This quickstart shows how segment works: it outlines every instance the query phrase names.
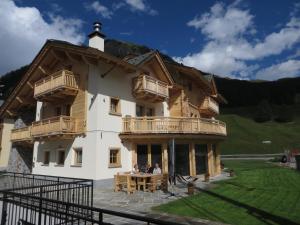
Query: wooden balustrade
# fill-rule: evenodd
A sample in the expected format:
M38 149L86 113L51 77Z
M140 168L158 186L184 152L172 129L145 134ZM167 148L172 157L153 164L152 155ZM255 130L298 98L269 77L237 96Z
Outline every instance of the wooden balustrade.
M123 119L123 134L136 134L151 133L155 134L164 133L177 133L200 134L208 134L221 135L226 136L227 132L226 131L226 124L223 122L217 120L213 120L200 118L174 117L127 117Z
M205 112L209 112L215 114L219 114L219 105L214 99L210 97L206 97L203 102L200 108L200 110L204 111Z
M28 126L26 127L14 129L11 130L11 141L14 142L30 141L32 140L31 133L31 126Z
M142 75L133 79L133 93L136 98L140 99L144 99L146 98L151 101L156 102L163 101L167 98L169 97L169 93L168 84L164 82L158 80L150 76L146 75Z
M80 129L79 122L76 118L74 118L67 116L57 116L59 117L54 117L46 119L39 121L33 122L32 125L31 133L34 138L37 137L49 136L62 135L74 135L80 133Z
M49 94L50 93L52 94L60 91L64 94L69 95L74 95L77 93L78 89L78 85L77 80L78 80L73 73L73 72L66 70L61 70L45 78L40 80L35 83L34 92L34 97L37 98L37 99Z

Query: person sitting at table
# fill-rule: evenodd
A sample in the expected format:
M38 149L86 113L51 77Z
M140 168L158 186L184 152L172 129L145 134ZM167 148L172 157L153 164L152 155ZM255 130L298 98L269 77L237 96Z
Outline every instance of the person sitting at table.
M160 169L158 162L157 164L156 162L155 167L153 170L153 174L161 174L161 167Z
M152 174L154 169L150 164L147 164L146 169L146 173Z
M135 164L133 168L132 173L135 174L139 173L139 171L138 164Z

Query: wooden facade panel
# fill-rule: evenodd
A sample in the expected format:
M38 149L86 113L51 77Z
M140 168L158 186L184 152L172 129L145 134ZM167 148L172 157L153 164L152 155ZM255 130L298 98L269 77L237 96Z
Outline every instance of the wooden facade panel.
M74 70L77 75L78 73L79 79L79 87L78 94L76 95L72 104L71 111L71 116L77 118L81 121L84 121L84 124L81 124L81 128L80 129L84 131L85 130L87 105L87 97L86 93L87 87L87 66L85 65L81 65L81 66L77 68L75 66Z
M180 92L174 92L176 93L172 93L171 97L170 95L169 104L170 116L178 117L182 116L182 93Z

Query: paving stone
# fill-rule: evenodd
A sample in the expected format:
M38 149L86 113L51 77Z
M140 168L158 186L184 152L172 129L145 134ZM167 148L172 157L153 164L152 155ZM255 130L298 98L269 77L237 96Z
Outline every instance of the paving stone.
M152 207L167 203L184 197L188 196L187 189L185 185L181 184L176 185L172 191L176 194L172 197L170 193L165 193L159 190L153 193L149 192L138 191L132 194L127 195L127 192L113 192L113 180L106 180L104 181L97 181L94 190L94 206L103 208L113 210L155 218L160 218L168 221L172 221L181 222L182 224L209 225L218 225L222 223L208 221L206 220L176 216L163 213L158 213L151 210ZM104 217L106 222L118 225L132 224L146 224L135 221L126 219L113 216L109 216L105 215ZM196 183L196 187L205 189L211 187L211 183L207 182L202 182L200 178ZM229 179L228 174L224 173L211 180L215 181L220 180ZM201 191L196 191L197 194Z

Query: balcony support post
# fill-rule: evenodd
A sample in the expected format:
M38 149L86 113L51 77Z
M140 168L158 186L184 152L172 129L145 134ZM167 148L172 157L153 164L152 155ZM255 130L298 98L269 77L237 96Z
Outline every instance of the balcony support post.
M131 143L132 157L132 169L136 163L137 165L137 147L136 143Z
M152 165L151 161L152 163L151 152L151 145L149 142L147 145L147 152L148 158L147 156L148 160L147 161L149 165Z
M194 144L193 142L189 144L189 161L190 175L192 176L196 176L196 171L195 156L195 142Z
M163 173L168 173L168 143L163 143L162 146L162 154L163 152L162 156L163 160L162 158L162 165Z

